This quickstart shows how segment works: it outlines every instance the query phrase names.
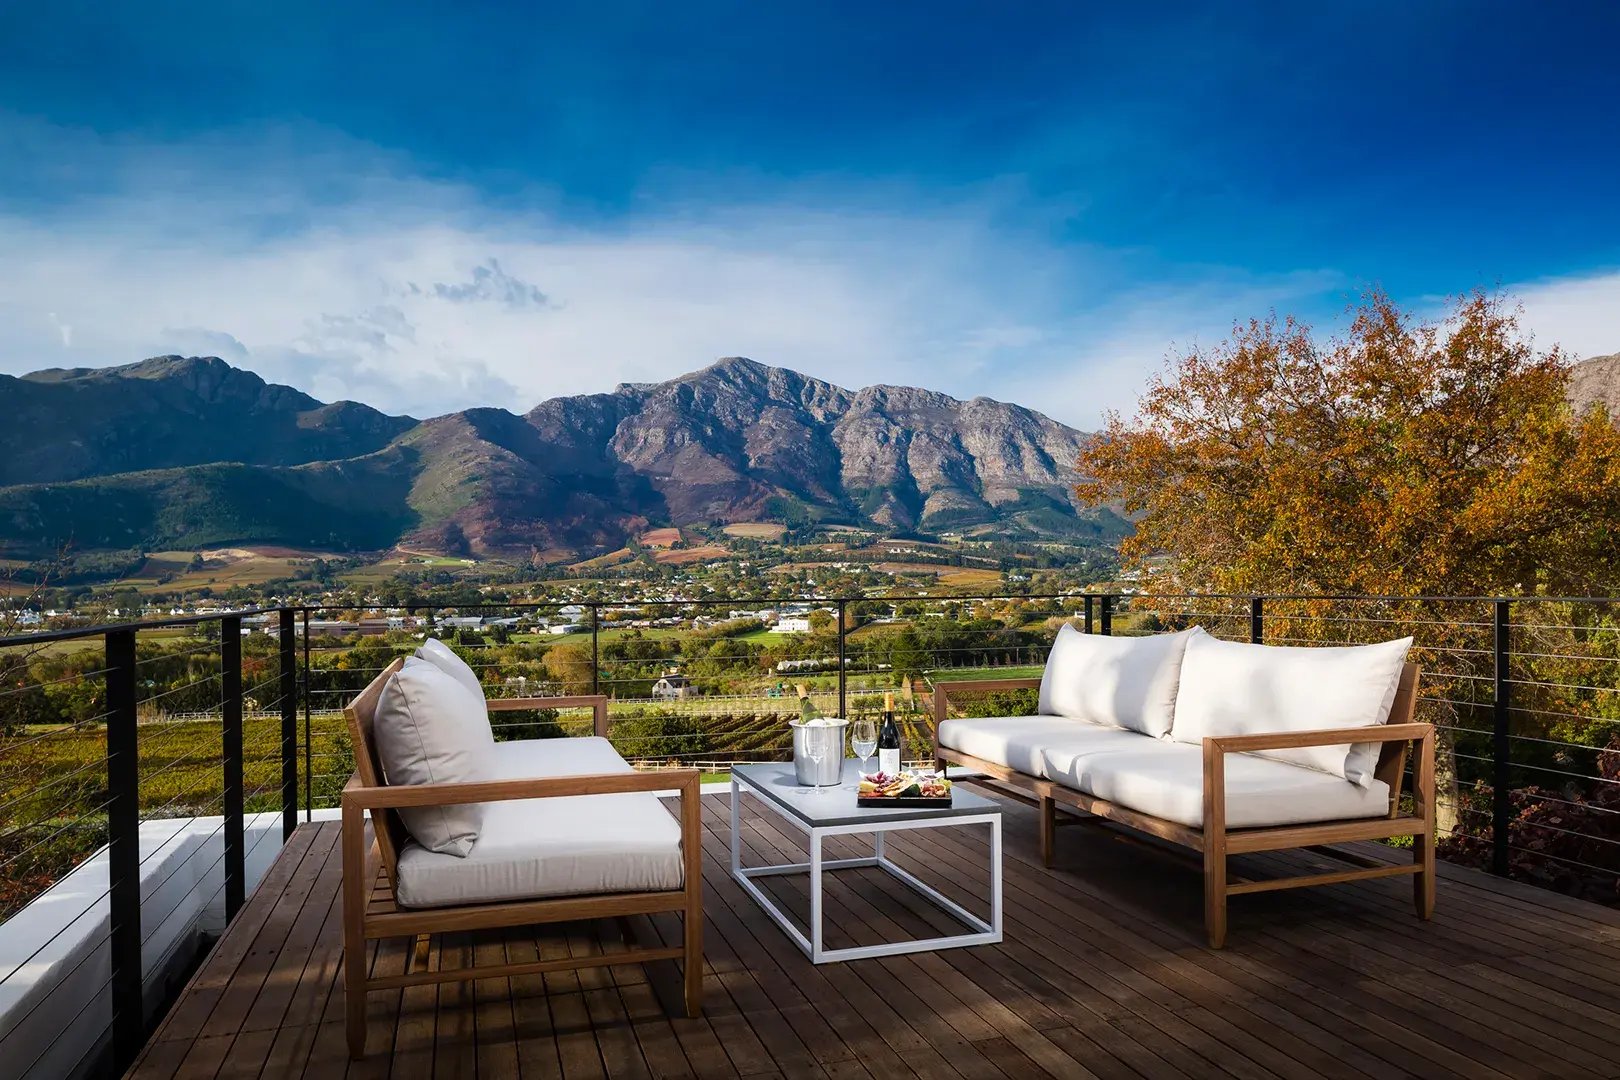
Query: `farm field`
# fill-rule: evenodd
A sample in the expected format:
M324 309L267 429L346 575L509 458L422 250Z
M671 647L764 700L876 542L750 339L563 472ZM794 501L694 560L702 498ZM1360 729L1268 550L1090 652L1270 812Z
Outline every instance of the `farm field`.
M708 544L697 547L678 549L660 550L653 556L657 563L667 565L684 565L727 558L732 554L724 547L714 544Z
M646 531L639 537L639 541L645 546L655 548L671 548L676 542L681 542L684 538L680 529L673 527L663 527Z
M138 571L117 582L113 586L131 587L142 593L172 592L205 588L226 589L237 586L250 587L293 575L322 554L283 548L229 548L194 551L176 550L152 552ZM202 564L193 568L193 564L200 556Z
M724 526L723 531L726 535L742 539L765 540L777 540L787 532L785 525L766 523L734 523Z
M588 572L605 569L621 564L634 558L634 553L628 548L621 548L600 556L570 564L567 568L573 572Z
M1045 668L1041 665L1022 665L1020 666L986 667L968 667L934 670L926 673L930 682L952 682L1003 679L1017 679L1040 678Z

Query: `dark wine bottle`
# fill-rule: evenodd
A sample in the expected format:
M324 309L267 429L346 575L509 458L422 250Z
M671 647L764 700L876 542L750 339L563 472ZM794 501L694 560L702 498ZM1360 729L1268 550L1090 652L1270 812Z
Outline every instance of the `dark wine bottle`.
M900 772L901 746L899 732L895 720L891 699L886 700L878 736L879 771L889 777L898 776Z

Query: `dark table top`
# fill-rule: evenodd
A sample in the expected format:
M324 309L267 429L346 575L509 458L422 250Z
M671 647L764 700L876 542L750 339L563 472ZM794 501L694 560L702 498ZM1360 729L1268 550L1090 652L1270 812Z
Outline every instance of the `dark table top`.
M844 761L842 781L838 786L808 787L798 785L793 763L757 763L737 765L730 771L748 788L786 814L813 828L885 821L964 817L1000 812L1001 806L996 802L953 784L951 804L937 807L901 807L865 808L857 806L857 790L861 769L858 759L849 758Z

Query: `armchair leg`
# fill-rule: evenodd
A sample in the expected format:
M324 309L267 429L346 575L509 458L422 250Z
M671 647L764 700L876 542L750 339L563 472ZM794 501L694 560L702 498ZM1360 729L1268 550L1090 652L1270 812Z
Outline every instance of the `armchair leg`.
M684 917L684 948L683 965L685 1010L688 1017L695 1018L702 1015L703 977L702 927L703 917L700 907L695 910L689 907Z
M1051 867L1053 863L1055 843L1055 800L1047 795L1040 798L1039 817L1039 848L1044 867Z
M682 960L685 1010L688 1016L694 1018L701 1015L703 986L703 924L700 786L695 775L682 791L681 799L686 902L683 917L683 956ZM738 789L734 781L732 787L733 799L737 796ZM738 820L733 808L733 824Z
M365 897L370 884L365 880L367 863L363 811L345 803L342 816L342 867L345 1013L348 1050L352 1059L359 1060L365 1055L366 1028L366 945L363 926Z

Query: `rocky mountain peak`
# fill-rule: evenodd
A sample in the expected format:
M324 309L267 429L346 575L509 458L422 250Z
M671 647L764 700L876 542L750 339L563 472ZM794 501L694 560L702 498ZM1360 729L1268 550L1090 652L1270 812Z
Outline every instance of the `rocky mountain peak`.
M1591 357L1570 367L1568 396L1576 411L1583 411L1593 404L1603 404L1611 417L1620 419L1620 353Z

